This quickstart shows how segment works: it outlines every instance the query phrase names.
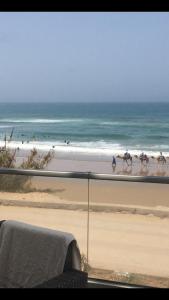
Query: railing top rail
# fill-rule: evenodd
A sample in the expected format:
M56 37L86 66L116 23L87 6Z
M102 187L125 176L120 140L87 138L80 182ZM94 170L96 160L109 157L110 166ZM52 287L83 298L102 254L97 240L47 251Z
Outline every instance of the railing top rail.
M156 183L169 184L169 177L155 176L138 176L120 175L104 174L100 173L88 172L81 172L73 171L75 172L70 171L62 172L53 171L37 170L16 169L5 168L0 168L0 175L2 174L11 175L15 175L36 176L50 177L71 178L81 179L100 180L118 181L135 182Z

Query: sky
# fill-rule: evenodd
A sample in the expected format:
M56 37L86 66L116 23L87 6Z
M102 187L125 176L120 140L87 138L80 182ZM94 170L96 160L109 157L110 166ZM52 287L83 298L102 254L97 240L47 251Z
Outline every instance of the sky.
M0 12L0 102L90 102L159 101L169 101L169 12L69 12Z

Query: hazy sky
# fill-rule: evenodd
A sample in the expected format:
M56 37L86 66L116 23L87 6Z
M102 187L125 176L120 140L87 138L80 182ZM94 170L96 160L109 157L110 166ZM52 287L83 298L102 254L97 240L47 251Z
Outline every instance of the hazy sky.
M58 102L63 101L67 102L84 101L88 102L105 101L169 101L169 12L160 13L136 12L127 13L107 12L76 12L72 13L50 12L27 12L10 13L0 12L0 102L10 101L29 101Z

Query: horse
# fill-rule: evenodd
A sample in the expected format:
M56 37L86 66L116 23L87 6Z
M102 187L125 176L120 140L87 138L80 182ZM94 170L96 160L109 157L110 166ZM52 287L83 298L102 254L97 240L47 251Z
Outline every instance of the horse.
M139 156L140 161L142 165L145 165L144 162L146 163L146 166L149 162L149 159L147 155L143 153Z

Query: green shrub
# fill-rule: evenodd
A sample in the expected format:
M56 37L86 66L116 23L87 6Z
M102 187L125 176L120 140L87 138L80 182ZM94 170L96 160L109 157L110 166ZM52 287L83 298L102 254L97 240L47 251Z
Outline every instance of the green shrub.
M86 255L82 253L81 256L81 270L85 272L88 272L91 268L87 260L87 259Z
M32 176L20 175L0 175L0 190L2 191L19 192L23 191L26 192L31 191L31 180ZM19 168L24 169L44 169L52 159L53 158L53 154L50 150L47 154L43 155L39 155L37 150L34 148L30 153L26 160L23 161L19 167ZM16 168L16 149L14 152L8 149L1 151L0 152L0 167L7 168Z

